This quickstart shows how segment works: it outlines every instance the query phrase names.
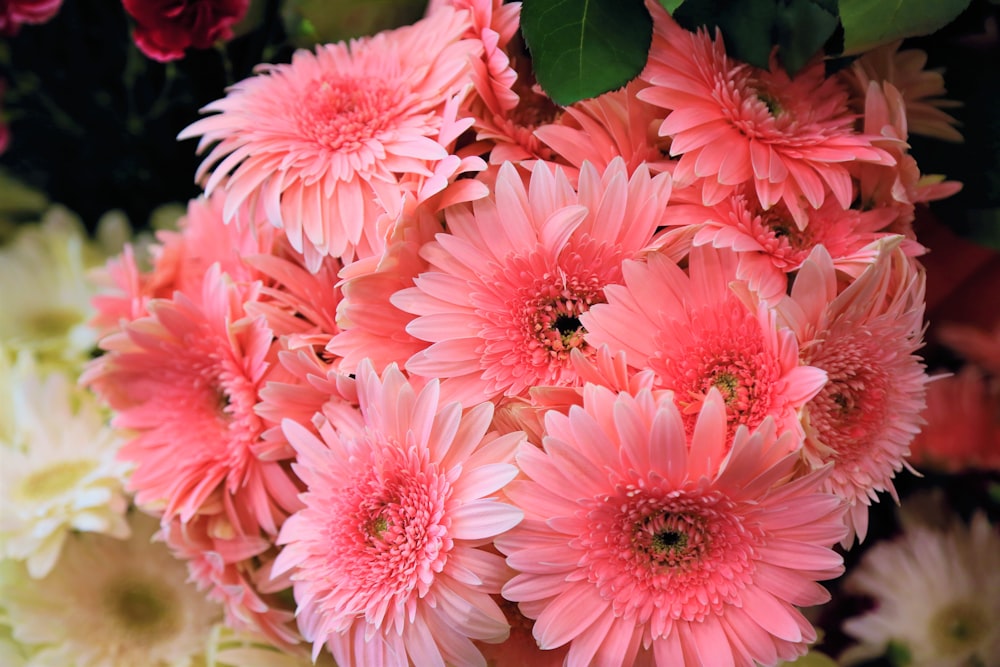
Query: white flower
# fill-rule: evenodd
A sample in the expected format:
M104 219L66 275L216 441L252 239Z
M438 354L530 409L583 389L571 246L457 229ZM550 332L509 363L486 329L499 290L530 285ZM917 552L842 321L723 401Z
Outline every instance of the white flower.
M237 632L221 624L213 629L204 663L208 667L337 667L330 655L325 653L320 655L315 663L311 660L308 648L298 652L293 649L280 649L272 645L264 638L250 636L244 633Z
M0 292L3 296L3 312L0 318L0 342L15 350L28 349L47 362L76 365L82 363L96 344L97 332L86 324L94 314L90 302L97 288L87 276L89 270L104 262L106 253L86 237L86 232L79 220L64 208L56 206L49 209L40 224L24 227L8 244L0 246Z
M0 556L25 561L32 577L42 577L50 570L58 557L64 540L71 530L105 533L120 538L128 537L128 526L124 517L128 504L123 487L130 466L115 459L121 440L108 424L108 415L92 394L76 385L75 378L55 369L43 377L29 354L22 352L14 366L0 361L0 415L5 422L0 431L0 451L3 461L0 471Z
M981 514L976 514L969 526L959 524L947 529L937 529L924 525L911 525L899 539L874 545L845 581L845 590L874 597L875 609L845 622L844 631L861 643L841 658L848 662L883 655L890 651L903 658L909 667L964 667L968 665L995 666L1000 655L1000 532Z
M159 525L154 519L137 513L132 516L132 537L126 541L89 533L71 534L56 567L43 579L31 579L21 566L8 560L0 578L0 595L5 601L14 640L32 651L26 667L185 667L202 662L213 625L221 620L222 608L205 597L188 580L185 564L173 558L164 544L150 540Z

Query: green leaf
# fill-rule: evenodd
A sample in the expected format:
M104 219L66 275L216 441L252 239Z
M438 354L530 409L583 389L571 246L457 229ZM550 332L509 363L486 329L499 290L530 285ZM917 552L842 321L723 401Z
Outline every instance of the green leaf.
M901 38L930 34L949 23L968 7L970 0L840 0L840 16L845 35L845 54L858 53Z
M771 50L774 43L774 28L777 12L775 0L687 0L673 13L673 18L682 26L691 31L704 25L714 32L715 26L721 30L728 55L761 68L767 69Z
M639 74L647 61L652 35L652 20L642 0L522 0L521 29L532 58L532 63L537 82L557 104L565 105L622 87Z
M779 47L779 57L786 71L793 76L804 67L807 63L821 48L833 34L839 24L836 0L790 0L778 9L776 21L777 42Z
M672 14L685 0L659 0L659 4L665 8L668 13Z

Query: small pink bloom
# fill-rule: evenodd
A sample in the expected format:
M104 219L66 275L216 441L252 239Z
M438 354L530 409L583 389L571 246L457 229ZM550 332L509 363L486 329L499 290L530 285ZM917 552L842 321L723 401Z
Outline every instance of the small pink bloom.
M61 6L63 0L0 0L0 36L15 36L23 24L41 24L47 22L57 13Z
M466 91L469 61L483 46L476 40L463 38L469 27L468 12L444 8L421 22L347 43L322 45L314 52L299 50L290 63L263 67L258 75L231 86L227 96L208 105L204 110L213 114L192 124L180 134L180 139L201 136L199 152L213 146L196 175L209 193L222 186L226 190L225 218L229 220L246 200L262 208L273 225L284 229L293 248L303 253L312 271L326 254L349 259L381 252L384 232L376 226L386 212L391 221L398 215L405 192L424 198L438 193L462 170L477 168L475 164L450 153L456 139L473 121L456 117Z
M503 395L520 396L536 385L580 385L569 357L574 348L591 355L579 318L592 304L604 302L604 286L620 280L622 260L640 255L652 246L670 191L670 178L665 173L654 177L642 166L629 178L620 157L602 173L586 163L581 171L577 193L562 170L551 171L546 164L537 165L526 188L516 167L506 162L500 169L493 197L446 210L448 230L420 251L432 267L415 279L415 286L393 294L393 305L419 316L407 325L408 333L431 344L408 360L407 371L430 378L443 378L442 391L449 397L469 405Z
M847 106L848 94L838 79L825 77L823 62L816 60L792 78L773 62L770 70L763 70L728 58L720 35L713 41L703 29L695 34L682 29L656 3L649 3L654 9L654 33L649 62L641 77L651 85L637 94L640 99L671 111L659 128L660 135L671 137L670 154L681 158L673 174L680 187L702 178L706 205L716 204L741 184L751 184L765 210L782 200L800 227L807 226L807 208L820 208L830 191L841 208L847 208L853 199L852 182L844 163L859 161L891 165L894 161L888 153L873 146L869 136L857 134L853 128L854 116Z
M770 415L776 421L779 431L790 429L800 432L799 413L803 405L819 391L826 379L824 371L801 363L793 330L778 326L774 313L764 304L753 309L742 302L730 285L735 279L737 260L732 252L704 246L692 248L688 261L689 276L673 261L654 252L645 263L630 260L623 265L624 284L606 287L607 303L596 305L581 318L591 345L608 345L612 351L624 350L629 363L637 369L650 369L657 374L657 387L673 391L691 430L702 402L712 388L723 393L730 422L730 436L740 424L753 429Z
M417 391L393 365L380 377L364 362L356 374L361 421L349 418L343 426L337 416L320 426L320 438L289 419L282 426L299 457L293 467L308 489L301 497L306 507L285 522L277 543L285 546L275 564L275 575L290 573L298 606L299 627L318 655L325 644L339 664L486 665L473 640L499 642L507 638L509 626L491 594L498 593L506 570L500 557L479 547L521 520L521 511L496 500L496 493L518 473L511 461L523 434L487 435L493 406L485 402L464 413L458 404L441 404L437 380Z
M133 37L138 48L150 58L162 62L183 58L188 48L205 49L212 47L216 42L229 40L232 36L232 26L239 22L247 12L250 0L122 0L125 10L137 21Z
M525 616L535 619L533 634L542 650L569 645L566 666L654 664L685 666L774 664L805 653L816 632L796 607L824 603L830 596L815 581L837 577L842 571L841 557L829 547L843 536L843 504L836 496L819 491L822 471L788 482L795 469L797 440L791 431L777 437L773 420L767 419L753 435L743 426L730 441L723 398L715 388L709 391L690 436L670 391L656 396L647 389L634 396L587 384L582 407L547 414L544 447L522 446L516 459L526 478L510 483L504 493L525 513L524 522L495 540L517 575L503 587L503 596L518 603Z

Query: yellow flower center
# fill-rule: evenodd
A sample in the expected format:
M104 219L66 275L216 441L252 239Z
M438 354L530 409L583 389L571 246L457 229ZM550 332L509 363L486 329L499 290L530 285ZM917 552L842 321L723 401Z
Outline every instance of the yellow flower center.
M30 501L40 501L54 498L72 489L87 475L96 468L96 462L85 460L60 462L26 476L18 487L18 492L21 498Z

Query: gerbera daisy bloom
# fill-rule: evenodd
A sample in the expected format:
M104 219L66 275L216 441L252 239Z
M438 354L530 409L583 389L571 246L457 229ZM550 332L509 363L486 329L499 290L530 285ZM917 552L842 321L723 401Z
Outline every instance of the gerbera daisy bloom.
M108 352L93 361L81 380L95 388L116 412L113 424L136 434L121 450L121 457L137 465L130 481L137 503L170 519L178 515L184 522L201 512L233 511L229 503L221 507L217 493L235 497L232 504L252 507L259 527L273 534L288 508L296 506L294 495L286 495L288 473L277 460L263 460L258 452L263 423L253 410L269 370L273 334L262 318L247 318L243 303L256 298L259 283L243 287L232 283L215 265L204 277L201 293L193 298L179 291L172 300L155 299L148 304L150 315L128 324L121 332L105 337L101 346Z
M73 667L183 667L204 655L212 626L221 619L221 607L202 596L188 580L183 564L171 557L164 545L151 541L158 522L139 513L131 514L132 538L125 540L87 533L74 534L67 539L63 556L49 575L42 579L30 579L15 567L7 567L0 579L0 588L14 639L32 650L31 664Z
M822 471L788 482L796 467L796 436L789 431L777 438L774 422L768 418L754 434L742 426L729 441L724 397L713 387L702 405L691 437L670 391L656 396L647 389L634 396L587 384L582 407L571 408L568 415L550 411L542 448L522 446L516 459L527 479L508 484L504 494L526 513L523 523L494 541L518 574L503 587L504 598L519 602L522 613L535 620L533 634L543 650L569 644L566 665L630 665L639 658L665 665L735 665L772 664L804 654L816 631L795 607L822 603L830 597L815 581L837 577L842 570L841 558L829 547L844 535L842 502L818 489Z
M729 284L735 280L737 258L731 251L703 246L692 248L688 261L689 276L673 261L656 253L649 255L646 262L628 261L623 266L624 284L606 287L607 303L596 305L581 317L590 345L608 345L612 351L624 350L629 363L637 369L651 369L657 374L657 387L673 391L691 430L700 405L711 388L717 388L725 398L730 421L730 437L741 424L753 429L768 416L775 418L779 431L790 429L801 431L798 414L802 406L819 391L827 378L822 370L801 364L793 330L778 326L774 313L763 303L755 310L744 304Z
M892 166L860 162L849 166L857 182L857 191L861 207L866 211L865 215L882 219L877 228L904 234L909 238L914 237L911 225L915 217L914 212L915 205L949 197L961 189L962 183L944 180L942 176L921 174L916 161L908 152L908 130L905 103L900 92L889 82L878 84L871 81L865 94L863 124L865 132L880 137L872 142L888 152L896 162Z
M904 103L907 124L911 132L953 142L962 142L963 138L956 128L958 121L943 110L960 107L962 102L944 99L945 91L943 69L926 69L927 53L919 49L907 49L900 51L902 39L869 50L853 61L850 68L841 71L841 77L853 89L855 106L858 112L863 111L865 96L871 82L879 83L888 82L901 93Z
M0 319L0 342L12 350L29 350L48 365L75 369L84 362L97 343L97 332L87 324L93 313L90 300L98 290L96 284L87 278L87 271L100 265L106 257L90 239L80 220L63 207L55 206L44 213L41 223L20 228L10 241L0 246L0 291L3 295L3 315Z
M289 596L291 584L287 577L272 581L271 570L276 552L271 536L263 536L251 530L253 525L252 508L236 505L231 513L197 516L185 523L176 518L164 522L162 537L175 557L187 564L190 579L207 598L222 605L227 626L236 630L264 636L271 644L291 651L302 640L294 622L294 604ZM229 519L232 514L236 516L235 523Z
M404 190L418 188L420 178L430 177L439 163L449 157L449 145L471 121L446 121L444 107L462 92L471 59L483 46L478 40L462 39L469 27L469 13L445 7L415 24L350 42L319 46L315 52L297 51L290 64L264 66L259 74L233 85L227 96L208 105L204 111L216 114L193 123L178 136L183 139L200 135L199 152L216 143L196 175L208 194L221 185L226 189L225 217L228 221L248 198L263 207L271 223L284 229L294 249L304 253L310 269L325 255L342 256L349 261L359 246L379 248L381 242L373 225L383 211L396 216ZM409 186L400 181L415 179Z
M617 159L601 174L588 163L581 168L577 193L561 170L538 164L526 188L513 164L506 163L500 168L494 196L445 211L448 229L421 251L432 267L415 279L415 286L393 294L391 303L417 316L406 328L411 335L432 344L409 359L405 368L414 374L445 379L441 389L449 398L472 404L502 395L519 396L535 385L579 385L569 355L574 348L591 355L579 317L592 305L604 301L604 286L620 280L622 260L639 256L653 245L655 231L661 225L671 185L668 174L653 176L642 166L629 178L623 160Z
M579 168L587 160L603 171L615 157L624 158L629 175L643 163L654 173L671 170L674 162L665 156L669 142L658 137L656 131L663 119L664 111L638 99L637 93L648 85L640 79L634 79L623 88L605 93L594 98L583 100L565 108L558 121L543 125L534 131L535 136L556 153L555 161Z
M62 0L5 0L0 7L0 35L7 36L15 36L23 24L43 24L50 20L59 10L62 4Z
M915 352L922 344L924 301L924 273L900 248L901 236L883 240L877 261L838 296L837 275L827 252L819 245L800 270L788 299L776 308L797 333L803 361L826 372L827 382L802 410L806 436L803 457L812 468L834 464L826 486L849 502L848 524L851 531L845 540L845 547L856 537L863 541L868 527L868 506L877 499L879 490L895 494L891 479L905 466L911 440L920 429L925 401L926 370Z
M680 187L703 178L703 194L707 206L718 202L743 183L752 184L765 210L782 200L800 227L807 226L807 207L820 208L829 190L842 208L848 208L853 198L852 183L844 163L860 161L892 165L892 156L871 144L871 138L854 132L854 115L847 106L848 92L838 79L825 77L823 62L817 59L792 78L773 60L769 72L728 58L720 34L713 41L704 29L694 33L684 30L661 8L653 4L654 32L649 61L641 77L651 85L637 94L640 99L671 111L658 129L661 136L671 137L670 155L681 156L673 175Z
M823 245L834 259L837 268L851 275L858 275L876 258L877 250L872 241L888 234L877 234L870 227L871 220L860 211L841 208L835 201L827 200L817 209L809 212L809 223L804 229L800 229L783 203L779 203L767 210L762 210L752 193L733 195L711 207L695 204L671 205L670 225L696 225L697 229L692 241L694 245L711 245L717 248L729 248L736 252L739 260L735 278L747 282L750 289L769 304L786 295L789 281L788 274L798 269L815 245Z
M1000 387L990 382L980 369L968 363L956 375L934 378L927 385L926 408L922 415L925 423L911 444L912 463L921 470L925 467L955 473L968 470L1000 470Z
M287 520L277 542L285 546L275 564L275 574L291 571L301 630L317 656L325 644L339 664L486 665L473 640L499 642L507 638L509 627L491 594L499 593L504 567L502 558L478 547L520 521L521 511L496 500L494 494L518 473L511 461L523 435L487 436L493 406L485 402L464 413L457 403L441 405L437 380L417 392L394 365L380 378L369 364L361 364L357 376L363 431L352 434L327 422L320 428L320 438L293 421L283 422L286 435L299 455L294 468L308 488L301 498L307 507Z
M993 665L1000 654L1000 531L978 512L969 525L956 525L940 530L922 525L911 526L899 539L874 544L845 580L845 591L874 598L875 608L844 623L844 631L861 643L840 659L849 664L884 655L891 647L908 655L908 664L941 667L962 667L968 665Z
M941 323L937 328L935 333L942 342L966 359L978 365L993 375L1000 376L1000 320L998 320L991 329L978 327L973 325L947 322Z
M28 354L20 355L16 364L9 368L4 358L5 350L0 345L0 400L11 404L0 406L4 424L0 432L0 499L4 508L0 515L0 556L26 561L28 573L35 578L43 577L52 569L71 531L104 533L118 538L128 537L128 526L124 517L128 502L123 488L130 467L115 458L124 438L107 426L108 414L91 393L76 386L75 377L60 371L52 371L44 376Z

